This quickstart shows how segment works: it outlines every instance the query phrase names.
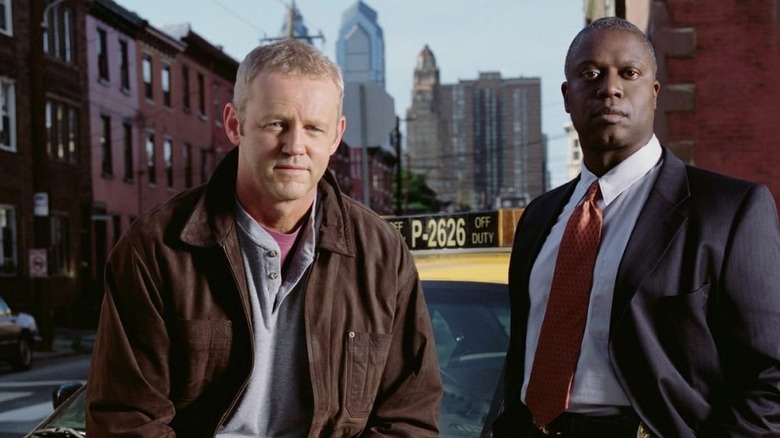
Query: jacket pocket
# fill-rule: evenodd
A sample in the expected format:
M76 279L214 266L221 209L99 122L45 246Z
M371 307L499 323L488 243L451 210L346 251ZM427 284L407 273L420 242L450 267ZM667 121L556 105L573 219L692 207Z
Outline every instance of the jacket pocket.
M393 334L356 333L350 331L346 336L347 350L347 394L346 409L352 417L368 417L374 402L386 361L391 340Z
M173 359L180 364L172 369L171 378L180 383L180 398L183 402L194 400L203 393L211 382L224 371L227 366L232 342L232 322L228 320L184 319L176 319L176 326L178 341L176 345Z

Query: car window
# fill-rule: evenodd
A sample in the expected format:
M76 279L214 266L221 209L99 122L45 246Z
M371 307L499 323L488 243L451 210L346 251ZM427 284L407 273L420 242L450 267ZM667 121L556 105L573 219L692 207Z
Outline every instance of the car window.
M8 316L11 314L11 310L3 298L0 298L0 316Z
M509 303L505 284L450 281L424 281L423 286L432 322L444 391L441 412L440 429L442 438L469 437L479 437L488 415L496 387L499 382L508 343Z

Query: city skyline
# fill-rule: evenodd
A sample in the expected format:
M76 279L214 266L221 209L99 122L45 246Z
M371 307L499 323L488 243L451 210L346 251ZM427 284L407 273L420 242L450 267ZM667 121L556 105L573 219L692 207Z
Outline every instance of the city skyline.
M370 1L364 2L377 12L379 25L384 29L385 50L386 90L395 99L395 112L403 118L411 103L414 66L418 55L426 44L436 53L443 83L456 83L460 80L478 77L480 72L499 72L505 77L539 77L542 81L542 115L543 131L548 137L548 165L553 187L566 181L566 136L563 126L570 119L564 110L560 90L563 79L563 62L570 41L584 24L582 0L553 0L546 2L517 2L513 0L488 0L475 7L473 2L438 0L419 2L404 0L392 2ZM156 27L190 21L194 30L214 44L223 46L226 53L240 61L246 53L264 38L278 37L289 2L275 1L259 3L246 0L212 0L195 9L183 1L156 2L151 0L120 0L121 5L143 17ZM335 61L335 48L343 12L355 4L356 0L335 0L327 3L310 0L297 0L295 4L312 34L322 33L324 40L315 40L314 44Z

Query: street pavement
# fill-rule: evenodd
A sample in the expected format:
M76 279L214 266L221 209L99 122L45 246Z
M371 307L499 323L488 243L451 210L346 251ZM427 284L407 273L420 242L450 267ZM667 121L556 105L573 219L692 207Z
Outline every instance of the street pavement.
M51 351L46 351L38 350L34 351L34 362L61 357L86 354L90 354L95 340L95 330L63 328L55 328L55 334Z

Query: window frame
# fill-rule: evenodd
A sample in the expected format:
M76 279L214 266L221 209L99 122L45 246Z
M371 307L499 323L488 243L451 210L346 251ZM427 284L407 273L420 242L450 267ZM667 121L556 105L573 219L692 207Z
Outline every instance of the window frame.
M174 170L173 145L173 141L171 137L165 136L163 140L163 156L166 178L166 186L169 190L174 188Z
M119 39L120 61L120 86L122 91L129 92L130 90L130 67L129 62L130 56L129 45L128 41L124 39Z
M51 276L70 276L72 272L71 265L71 247L70 224L69 215L55 212L50 215L50 219L51 245L49 249L48 263L49 272Z
M0 34L9 36L13 36L13 23L12 4L12 0L0 0L0 7L1 5L3 10L0 12L2 15L2 19L5 25L0 27Z
M8 277L17 276L19 267L18 246L19 232L18 228L17 207L11 204L0 203L0 277ZM6 242L6 228L10 230L10 242ZM11 254L5 254L7 248ZM6 266L10 261L10 267Z
M152 56L145 52L142 56L142 71L144 86L144 95L148 102L153 102L154 97L153 90L153 63Z
M55 161L77 164L80 162L80 138L79 133L80 113L76 106L65 101L50 98L46 100L45 111L46 147L49 158Z
M98 74L98 78L100 81L109 82L110 80L108 49L108 34L105 28L97 28L98 37L97 40L97 54Z
M124 141L123 145L124 167L124 179L126 182L130 182L134 181L135 174L133 155L133 126L131 122L125 121L123 124L123 133Z
M146 156L146 163L147 181L150 186L156 186L157 179L156 176L156 162L155 139L155 134L152 130L147 133L145 144Z
M101 175L104 177L113 177L113 154L112 150L113 144L112 140L111 117L108 115L104 114L100 116L102 132L100 141L102 154L101 161Z
M161 80L161 88L163 96L163 106L166 108L171 108L172 98L171 100L172 90L171 92L172 85L172 81L171 66L167 63L163 63L160 74Z
M17 119L16 108L15 81L9 78L0 76L0 150L11 152L17 152L18 148L16 136L16 127ZM5 121L7 117L8 125L7 143L5 143Z

